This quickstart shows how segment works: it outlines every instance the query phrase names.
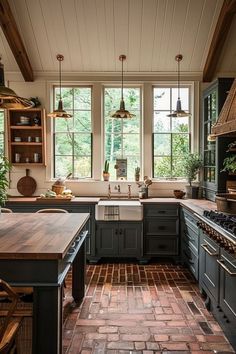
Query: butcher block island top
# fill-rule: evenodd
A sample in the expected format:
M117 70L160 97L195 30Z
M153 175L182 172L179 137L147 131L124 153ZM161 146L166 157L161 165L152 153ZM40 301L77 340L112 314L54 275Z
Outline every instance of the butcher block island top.
M0 259L26 259L37 260L45 259L49 260L58 259L63 259L71 246L72 243L75 238L81 231L89 218L89 213L83 213L15 213L11 214L3 213L0 217Z

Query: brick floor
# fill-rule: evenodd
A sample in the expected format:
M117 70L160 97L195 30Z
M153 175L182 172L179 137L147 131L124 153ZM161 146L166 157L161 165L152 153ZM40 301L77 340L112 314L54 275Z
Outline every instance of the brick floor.
M152 264L148 265L126 264L104 264L100 265L87 265L87 288L83 303L80 307L73 303L70 291L71 275L68 276L64 305L63 354L69 354L119 354L141 353L146 354L186 354L235 353L225 337L221 329L211 314L206 309L202 300L196 283L190 273L184 267L170 264Z

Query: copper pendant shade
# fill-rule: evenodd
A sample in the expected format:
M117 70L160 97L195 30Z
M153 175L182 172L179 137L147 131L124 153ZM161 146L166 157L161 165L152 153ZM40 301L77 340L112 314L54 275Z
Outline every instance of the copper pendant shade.
M127 110L125 108L125 104L123 96L123 63L125 59L126 61L126 56L122 54L122 55L119 56L119 59L122 63L122 80L121 93L120 108L116 112L111 114L111 117L114 118L122 118L122 119L135 117L135 115L131 113Z
M64 59L64 56L58 53L56 57L59 63L59 81L60 97L58 103L58 108L51 113L48 114L48 117L53 118L68 118L72 117L72 115L68 113L63 109L63 105L61 93L61 63Z
M166 116L171 117L186 117L191 116L191 113L188 113L183 110L182 109L181 105L180 92L180 62L181 62L183 58L182 54L179 54L175 56L175 60L177 61L178 65L178 97L176 106L176 110L172 113Z
M34 106L33 102L25 98L19 96L11 89L5 86L4 70L4 66L0 61L0 109L9 109L13 108L20 109L25 109L30 108ZM1 56L0 59L1 61Z

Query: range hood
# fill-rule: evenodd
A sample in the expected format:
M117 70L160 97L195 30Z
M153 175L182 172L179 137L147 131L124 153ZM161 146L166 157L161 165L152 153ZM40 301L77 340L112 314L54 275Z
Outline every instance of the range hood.
M217 121L212 128L212 134L216 136L227 135L232 134L232 133L236 134L236 79L234 79L234 81L229 92L221 111Z

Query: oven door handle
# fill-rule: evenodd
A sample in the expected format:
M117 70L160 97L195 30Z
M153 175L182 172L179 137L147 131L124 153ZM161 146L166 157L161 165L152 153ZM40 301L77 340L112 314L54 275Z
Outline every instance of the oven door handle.
M221 259L217 260L217 261L224 270L231 276L236 276L236 272L232 272L228 269L224 263L224 260L222 259Z
M208 249L208 245L206 244L201 244L201 247L211 256L216 256L219 254L216 252L212 252Z

